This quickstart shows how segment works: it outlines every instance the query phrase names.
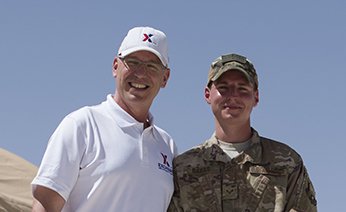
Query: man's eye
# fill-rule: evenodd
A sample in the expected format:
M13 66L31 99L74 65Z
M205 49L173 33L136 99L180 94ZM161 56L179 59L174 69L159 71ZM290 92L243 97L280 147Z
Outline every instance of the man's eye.
M130 59L126 61L129 66L137 66L141 63L139 61L131 59Z
M226 90L227 88L227 86L218 86L217 89L222 90Z
M159 69L157 65L152 63L148 63L147 66L148 69L152 71L159 71Z
M242 92L247 92L249 89L246 87L241 87L237 89Z

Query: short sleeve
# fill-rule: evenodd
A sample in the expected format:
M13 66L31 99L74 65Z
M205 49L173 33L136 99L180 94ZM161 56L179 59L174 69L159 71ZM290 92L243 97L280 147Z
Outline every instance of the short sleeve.
M80 167L80 163L85 149L85 134L81 128L73 118L67 115L59 125L49 140L47 148L43 158L37 175L31 184L34 186L39 185L49 188L59 193L66 201L77 179Z

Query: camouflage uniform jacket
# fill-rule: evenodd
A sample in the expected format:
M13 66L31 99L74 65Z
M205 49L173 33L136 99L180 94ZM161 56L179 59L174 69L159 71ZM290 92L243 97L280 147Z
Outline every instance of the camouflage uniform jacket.
M174 170L175 190L168 211L171 212L175 211L202 212L212 211L213 212L239 211L250 212L264 212L299 211L310 212L317 211L315 193L313 186L310 180L306 169L303 164L302 159L293 149L282 143L265 138L259 136L257 132L253 129L253 135L251 139L251 146L246 150L236 157L232 159L228 157L218 145L218 141L214 136L202 144L178 156L174 161Z

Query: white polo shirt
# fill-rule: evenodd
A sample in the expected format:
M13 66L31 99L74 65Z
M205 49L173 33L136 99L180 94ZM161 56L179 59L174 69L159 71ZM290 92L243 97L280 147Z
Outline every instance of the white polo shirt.
M66 201L63 211L84 212L90 211L115 212L165 212L169 204L173 191L172 160L177 153L175 144L172 139L166 132L154 125L143 130L143 124L137 121L116 104L111 95L108 95L106 101L96 106L84 107L66 116L51 137L37 175L31 184L44 186L54 190L60 194Z

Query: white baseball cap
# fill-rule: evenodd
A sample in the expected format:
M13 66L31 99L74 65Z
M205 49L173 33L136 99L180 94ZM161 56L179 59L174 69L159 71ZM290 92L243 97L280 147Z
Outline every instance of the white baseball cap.
M130 29L126 36L122 42L118 51L118 56L123 57L135 52L143 50L151 52L155 54L161 61L164 66L168 68L168 45L166 36L163 32L153 28L149 27L137 27Z

